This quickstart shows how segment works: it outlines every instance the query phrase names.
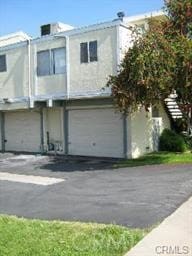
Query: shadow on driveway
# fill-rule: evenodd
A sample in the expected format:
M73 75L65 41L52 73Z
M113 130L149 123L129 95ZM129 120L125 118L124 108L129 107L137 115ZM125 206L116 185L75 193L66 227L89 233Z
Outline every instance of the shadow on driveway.
M72 156L65 157L67 156L49 156L49 160L45 162L41 162L41 165L37 168L42 169L44 169L49 170L53 172L65 172L86 171L95 171L100 170L113 169L114 164L118 162L119 160L120 159L110 158L99 158L94 157Z

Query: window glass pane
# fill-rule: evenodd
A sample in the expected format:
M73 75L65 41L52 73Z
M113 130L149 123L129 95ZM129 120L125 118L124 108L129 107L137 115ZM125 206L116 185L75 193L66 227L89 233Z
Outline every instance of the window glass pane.
M38 76L42 76L49 75L50 73L50 55L49 50L45 50L47 51L42 51L37 53L37 74Z
M5 72L7 68L6 67L6 56L4 55L0 55L0 72Z
M97 53L97 41L93 41L89 43L89 50L90 60L91 62L96 61L98 60Z
M81 43L80 46L80 55L81 63L87 63L88 61L88 44L86 43Z
M63 48L52 49L52 55L53 73L56 74L62 74L66 72L66 48L63 47Z

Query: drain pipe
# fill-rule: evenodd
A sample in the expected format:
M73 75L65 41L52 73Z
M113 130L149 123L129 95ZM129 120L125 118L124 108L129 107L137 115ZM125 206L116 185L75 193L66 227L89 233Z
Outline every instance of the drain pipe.
M70 97L70 57L69 48L70 46L69 41L69 37L67 36L65 36L66 40L66 75L67 91L67 99L71 98Z
M66 42L66 98L69 99L70 97L70 58L69 49L70 45L69 40L69 36L63 35L55 35L56 38L65 38Z
M28 44L28 90L29 104L30 108L31 108L33 104L32 105L32 101L31 97L32 99L32 95L31 80L31 39L29 39L27 40Z

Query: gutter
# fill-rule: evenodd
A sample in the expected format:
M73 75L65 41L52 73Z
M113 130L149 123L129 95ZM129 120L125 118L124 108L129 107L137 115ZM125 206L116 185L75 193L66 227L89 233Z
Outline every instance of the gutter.
M76 35L86 33L91 31L95 31L108 28L117 26L123 23L118 19L116 20L97 24L88 26L87 27L73 28L75 29L60 32L53 35L49 35L42 37L31 39L31 43L32 45L40 42L49 41L54 39L54 37L64 37ZM22 46L26 45L26 41L22 42L14 43L13 44L0 47L0 51L4 51L22 47Z

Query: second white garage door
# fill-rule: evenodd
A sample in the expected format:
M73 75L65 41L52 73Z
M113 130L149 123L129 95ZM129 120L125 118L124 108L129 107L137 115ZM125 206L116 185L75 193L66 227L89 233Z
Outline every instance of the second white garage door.
M14 151L35 152L39 152L40 150L40 113L38 112L23 111L19 112L20 111L16 112L9 112L5 113L5 137L6 141L5 146L6 151Z
M114 109L83 109L79 110L69 110L69 154L74 155L80 155L112 157L123 157L123 122L119 114L114 113Z
M1 131L2 121L2 116L0 114L0 152L2 149L2 135Z

